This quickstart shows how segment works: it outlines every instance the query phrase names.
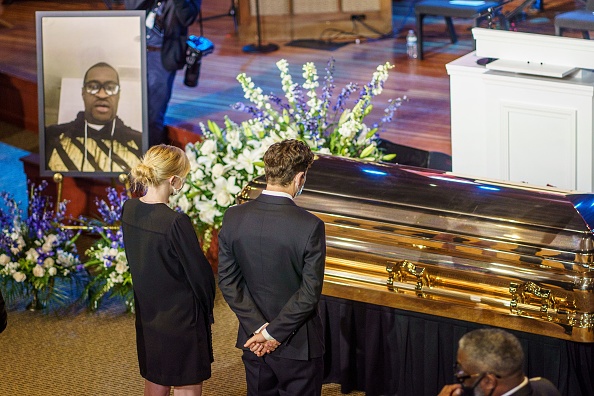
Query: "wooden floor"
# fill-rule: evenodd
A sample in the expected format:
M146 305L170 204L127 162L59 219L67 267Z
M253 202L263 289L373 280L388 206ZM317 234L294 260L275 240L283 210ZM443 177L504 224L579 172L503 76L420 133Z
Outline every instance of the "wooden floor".
M300 69L303 63L313 61L321 74L329 58L336 59L335 84L339 90L348 82L367 83L378 64L388 61L396 66L391 73L384 92L375 102L374 110L368 118L370 122L378 121L389 98L406 96L410 99L398 112L394 120L382 133L383 137L392 141L431 151L439 151L450 154L450 116L449 83L445 64L473 50L469 20L454 20L460 41L456 44L450 44L443 21L434 17L427 20L425 60L411 60L406 57L404 36L409 29L414 29L414 14L410 1L394 2L394 21L395 37L379 40L365 39L372 33L359 26L360 43L356 44L354 36L347 36L349 44L332 51L287 46L285 42L278 42L280 50L267 54L247 54L242 51L243 45L254 42L255 38L238 37L234 30L233 19L228 16L204 21L204 35L215 43L215 52L203 58L200 83L196 89L183 86L183 72L178 73L166 121L170 125L198 132L200 123L208 120L221 121L225 114L240 122L245 116L228 107L233 103L244 100L242 92L235 78L238 73L245 72L266 92L282 93L275 62L282 58L287 59L296 80L300 82ZM0 75L11 75L29 81L36 81L35 10L105 10L104 1L35 1L17 0L5 6L0 19L13 27L0 27ZM553 20L555 14L584 6L578 0L545 0L545 11L540 13L530 10L525 19L515 23L515 30L554 35ZM227 14L230 3L222 0L203 2L203 17ZM199 25L191 26L191 33L199 35ZM10 101L11 97L0 97L0 104Z

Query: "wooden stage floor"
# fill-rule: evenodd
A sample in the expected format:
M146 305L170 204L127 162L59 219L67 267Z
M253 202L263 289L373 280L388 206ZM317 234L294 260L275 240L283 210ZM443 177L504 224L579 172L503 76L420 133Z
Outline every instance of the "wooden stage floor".
M215 52L203 58L199 87L190 88L183 85L183 72L178 73L166 120L167 124L195 132L199 132L199 123L211 120L220 122L226 114L236 121L244 119L245 115L233 110L229 106L244 99L241 89L235 78L238 73L244 72L267 93L282 94L276 61L283 58L289 61L295 80L300 81L301 67L305 62L314 61L321 75L328 60L333 57L336 61L335 82L338 91L348 82L367 83L378 64L388 61L395 65L382 95L376 98L374 110L367 119L371 122L379 120L388 99L406 96L410 99L397 113L395 119L382 133L383 137L394 142L430 151L438 151L450 154L450 115L449 82L445 64L473 50L470 20L454 20L459 39L457 44L450 44L443 19L429 18L427 22L425 57L424 61L407 59L404 36L409 29L413 29L415 24L411 1L394 2L394 37L380 40L365 39L372 33L358 26L360 44L355 43L355 36L341 35L340 40L349 43L333 51L287 46L285 42L278 42L280 50L267 54L247 54L242 51L243 45L256 42L256 37L240 37L234 31L233 19L228 16L204 21L204 35L215 43ZM35 10L105 10L104 1L37 1L17 0L4 7L0 19L6 23L0 26L0 86L4 80L15 86L19 81L32 86L36 86ZM520 31L554 34L553 19L555 14L584 6L577 0L545 0L545 11L540 13L530 10L523 20L517 21L515 28ZM230 2L222 1L204 1L203 14L204 18L228 13ZM9 105L14 98L3 94L0 98L0 107ZM200 35L199 24L191 26L191 34ZM37 105L29 103L27 108L35 110ZM30 92L28 101L37 99Z

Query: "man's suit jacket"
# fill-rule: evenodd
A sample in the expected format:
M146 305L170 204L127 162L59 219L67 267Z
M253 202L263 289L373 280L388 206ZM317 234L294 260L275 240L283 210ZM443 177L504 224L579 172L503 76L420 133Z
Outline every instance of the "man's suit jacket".
M219 286L228 304L236 314L240 322L236 347L240 348L263 323L270 322L266 330L282 345L273 353L277 356L292 359L305 360L322 356L324 351L321 321L318 312L318 304L322 289L325 261L325 233L324 224L320 219L299 207L289 198L261 194L256 200L227 209L219 235Z
M539 377L535 377L530 379L527 385L521 388L517 391L513 393L513 396L561 396L560 392L557 389L550 381L544 378Z

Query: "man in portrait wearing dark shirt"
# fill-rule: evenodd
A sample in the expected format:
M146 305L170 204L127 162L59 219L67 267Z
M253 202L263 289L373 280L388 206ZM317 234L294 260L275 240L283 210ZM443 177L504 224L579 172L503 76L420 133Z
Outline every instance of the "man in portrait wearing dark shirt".
M83 112L79 112L75 120L68 123L48 126L45 131L45 150L47 169L56 172L68 171L91 172L112 172L125 173L138 163L142 152L142 134L125 125L121 119L117 117L117 113L120 94L119 76L116 70L107 63L101 62L90 67L85 74L82 90L82 96L85 108Z

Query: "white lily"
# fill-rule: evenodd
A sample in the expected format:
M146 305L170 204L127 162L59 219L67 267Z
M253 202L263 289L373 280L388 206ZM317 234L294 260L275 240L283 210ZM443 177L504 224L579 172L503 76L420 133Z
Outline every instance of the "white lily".
M179 197L176 203L180 208L183 212L187 213L191 208L191 205L186 195L184 194L179 194Z
M245 170L251 176L254 172L254 162L260 161L262 158L261 154L261 150L251 150L245 149L237 156L237 165L236 170Z
M221 212L217 209L216 204L212 201L199 201L195 202L195 206L199 214L199 218L203 223L208 224L214 224L215 217L220 216Z
M214 187L213 194L219 206L226 207L230 205L233 201L234 196L241 191L241 187L236 184L236 176L232 176L227 179L224 177L217 178L214 182L215 186Z
M205 139L202 143L200 147L200 154L202 154L202 156L210 156L214 154L215 152L216 147L216 143L214 140L210 139Z

